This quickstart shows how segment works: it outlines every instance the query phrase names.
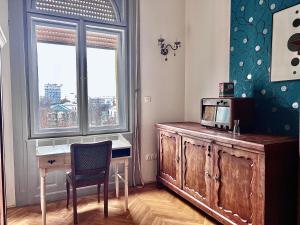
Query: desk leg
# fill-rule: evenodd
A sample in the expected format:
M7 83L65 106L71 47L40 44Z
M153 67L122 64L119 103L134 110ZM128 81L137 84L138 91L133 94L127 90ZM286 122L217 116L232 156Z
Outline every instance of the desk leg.
M46 191L45 193L46 185L46 169L40 169L40 197L41 203L42 219L43 223L41 224L46 225Z
M116 194L116 198L119 198L119 181L118 172L119 174L118 169L118 164L116 161L115 166L115 182Z
M125 159L125 169L124 167L125 171L124 171L125 173L125 210L128 210L128 159Z

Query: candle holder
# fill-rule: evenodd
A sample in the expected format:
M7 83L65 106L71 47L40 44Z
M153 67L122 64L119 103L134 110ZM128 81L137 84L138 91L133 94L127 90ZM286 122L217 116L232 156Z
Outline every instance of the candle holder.
M165 61L169 60L168 59L168 55L170 50L173 50L174 52L174 56L176 56L176 50L178 50L181 46L181 42L179 41L175 41L173 45L165 43L165 39L161 37L158 40L158 44L160 47L160 51L163 56L165 56Z

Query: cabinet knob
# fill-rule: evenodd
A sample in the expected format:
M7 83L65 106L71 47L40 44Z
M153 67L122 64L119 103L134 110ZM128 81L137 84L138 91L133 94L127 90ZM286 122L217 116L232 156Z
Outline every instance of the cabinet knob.
M180 161L180 159L178 155L176 159L177 163L181 162Z
M210 157L211 157L211 153L210 155L211 151L211 145L208 145L207 149L208 153L207 156Z
M217 173L215 176L215 180L219 182L220 181L220 177Z
M208 145L208 152L211 152L211 145Z
M52 164L56 162L56 160L48 160L48 163L52 165Z
M210 178L211 178L211 176L208 171L205 171L205 175Z

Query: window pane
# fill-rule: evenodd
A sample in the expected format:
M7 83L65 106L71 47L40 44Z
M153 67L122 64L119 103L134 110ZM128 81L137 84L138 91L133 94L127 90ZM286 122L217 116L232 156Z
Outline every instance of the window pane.
M87 52L88 96L88 119L90 128L102 128L106 126L119 126L119 113L120 115L118 100L119 102L118 93L118 34L110 34L103 32L95 32L87 31Z
M39 94L38 99L38 107L35 107L38 112L38 129L41 130L51 128L59 129L68 128L78 128L77 86L76 43L76 29L38 25L36 26L37 54L38 91Z

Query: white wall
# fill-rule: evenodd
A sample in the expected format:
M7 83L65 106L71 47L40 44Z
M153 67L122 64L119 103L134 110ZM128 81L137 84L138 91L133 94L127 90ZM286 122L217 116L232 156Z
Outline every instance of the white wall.
M12 116L12 112L11 89L11 84L10 65L9 42L5 46L2 53L2 68L3 96L4 130L4 137L5 159L6 181L7 199L7 203L9 207L15 205L15 192L14 169L13 146L13 139ZM0 0L0 24L8 41L9 41L8 16L8 0ZM21 93L15 93L18 94L23 94Z
M218 97L218 84L221 82L228 81L229 77L229 54L230 32L230 0L186 0L186 32L185 43L186 47L185 62L185 120L189 121L200 122L200 99L204 97Z
M185 120L199 122L200 120L200 99L204 97L214 97L218 96L218 83L229 80L229 52L230 30L230 0L221 1L217 0L141 0L141 80L142 104L141 135L142 153L142 172L145 182L155 181L156 169L156 161L145 161L146 154L152 153L157 151L157 145L154 124L158 122L179 121ZM174 41L177 37L182 41L184 48L180 49L176 57L170 56L168 62L164 62L158 51L157 38L161 35L169 41ZM145 103L143 98L151 95L152 103Z
M185 80L184 75L185 51L183 47L177 51L176 57L171 53L167 62L164 61L164 57L160 53L159 47L157 41L161 34L168 42L174 42L177 38L185 44L185 0L141 0L141 92L142 99L141 110L141 138L142 152L141 156L142 160L142 173L145 182L155 181L156 173L156 161L145 161L146 154L152 153L156 153L157 149L157 142L154 124L159 122L176 121L184 121L184 84ZM144 96L151 96L151 103L145 103Z

